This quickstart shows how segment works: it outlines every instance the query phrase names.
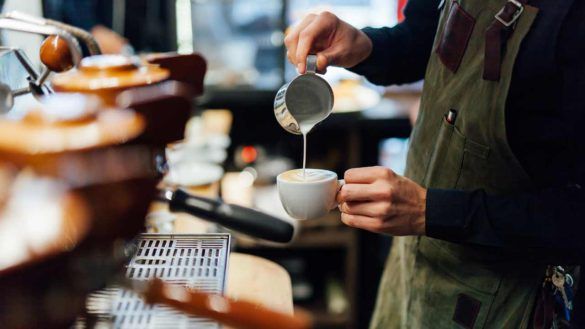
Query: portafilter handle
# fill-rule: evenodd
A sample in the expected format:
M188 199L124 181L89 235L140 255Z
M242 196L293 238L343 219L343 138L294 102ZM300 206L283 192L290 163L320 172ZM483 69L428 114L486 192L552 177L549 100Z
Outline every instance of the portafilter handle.
M256 210L236 205L228 204L221 201L192 195L180 189L175 190L167 190L162 192L160 199L168 202L170 211L175 212L184 212L189 214L221 225L225 227L260 239L281 243L287 243L293 240L295 231L294 225L282 219L277 218Z

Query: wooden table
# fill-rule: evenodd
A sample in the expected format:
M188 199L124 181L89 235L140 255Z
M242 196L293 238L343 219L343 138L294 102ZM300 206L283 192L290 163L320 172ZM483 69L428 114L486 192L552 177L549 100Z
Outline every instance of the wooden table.
M253 302L276 311L293 315L292 285L290 277L286 270L279 265L271 261L255 256L233 252L230 256L227 281L227 296L239 300L245 300Z

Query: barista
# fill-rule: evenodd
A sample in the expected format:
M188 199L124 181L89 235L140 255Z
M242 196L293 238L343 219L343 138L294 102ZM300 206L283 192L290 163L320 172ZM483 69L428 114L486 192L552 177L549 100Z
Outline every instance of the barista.
M392 28L367 28L360 31L330 13L306 16L285 38L289 59L303 73L308 53L318 54L318 67L322 72L330 65L345 67L380 85L400 84L426 79L418 119L413 130L405 178L381 167L349 169L345 175L346 184L338 195L343 222L350 226L396 236L380 287L372 328L551 328L553 320L557 326L585 327L583 293L570 305L563 302L563 290L569 299L576 285L567 274L570 268L548 267L561 264L577 265L583 262L585 219L585 92L585 1L506 0L411 0L405 11L406 20Z

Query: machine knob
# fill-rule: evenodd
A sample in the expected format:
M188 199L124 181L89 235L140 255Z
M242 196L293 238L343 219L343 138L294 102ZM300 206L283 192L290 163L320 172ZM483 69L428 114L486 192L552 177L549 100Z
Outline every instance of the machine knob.
M45 39L42 44L40 50L40 58L43 64L50 70L54 72L59 73L67 71L74 67L74 62L67 42L59 36L53 35Z

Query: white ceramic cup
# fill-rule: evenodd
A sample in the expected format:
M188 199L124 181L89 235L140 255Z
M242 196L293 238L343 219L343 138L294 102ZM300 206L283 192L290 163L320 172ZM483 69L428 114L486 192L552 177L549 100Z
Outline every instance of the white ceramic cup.
M304 169L295 169L278 175L277 180L277 185L281 202L284 208L289 215L294 218L303 220L314 219L324 216L331 210L337 207L336 196L339 190L344 184L344 180L338 180L337 174L331 171L318 169L306 169L311 175L310 179L304 181L298 178Z

